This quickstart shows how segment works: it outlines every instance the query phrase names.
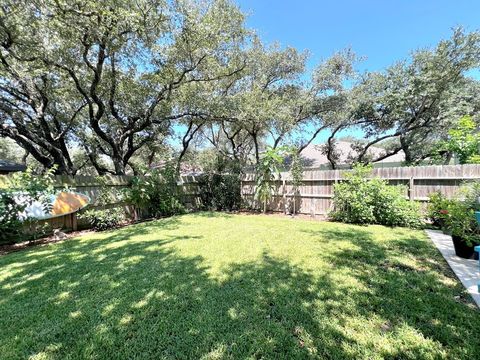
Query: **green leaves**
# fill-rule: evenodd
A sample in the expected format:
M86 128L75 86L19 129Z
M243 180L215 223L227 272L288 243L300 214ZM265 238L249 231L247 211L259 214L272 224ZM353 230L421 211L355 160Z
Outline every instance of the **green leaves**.
M330 215L333 220L349 223L364 224L378 224L390 226L401 226L414 228L418 228L422 224L419 211L419 207L417 203L410 201L405 197L406 191L405 187L389 185L387 181L379 178L370 178L372 167L359 164L355 166L352 172L344 175L346 180L334 185L334 195L333 200L334 208Z
M23 172L17 172L12 175L10 179L10 190L17 191L26 192L32 196L37 196L40 194L52 194L54 191L54 181L55 183L54 175L56 168L55 166L45 171L46 172L42 174L35 173L31 167L27 168L27 170Z
M28 206L37 201L42 204L43 210L48 210L52 206L50 196L55 193L54 184L54 173L56 169L54 166L43 174L34 173L33 168L28 168L27 171L14 173L7 181L7 188L0 188L0 243L4 242L11 243L23 238L24 234L23 221L30 219L26 218L21 218L21 215Z
M480 211L480 182L476 181L472 182L467 182L462 185L459 192L454 198L448 199L440 193L435 193L430 196L430 200L428 208L428 214L433 223L456 236L460 237L469 245L480 243L480 230L475 217L475 211Z
M261 157L256 169L256 181L255 198L263 204L263 212L266 212L267 208L267 202L271 199L275 192L275 186L273 181L276 175L279 176L279 167L283 162L286 148L283 147L279 148L274 148L268 147Z
M177 129L193 125L193 129L181 139L183 150L179 156L179 163L191 143L208 143L244 162L258 162L266 144L277 147L295 139L306 146L324 130L330 129L329 150L333 149L335 136L349 129L362 130L366 141L355 149L357 162L378 160L403 151L408 164L421 161L429 156L438 140L446 137L453 119L478 112L480 88L477 81L467 79L465 72L480 65L480 33L455 29L450 39L442 41L433 49L415 51L409 59L395 64L382 72L358 74L353 66L359 59L351 49L339 51L318 65L311 75L305 72L308 53L277 44L265 45L245 25L245 15L232 0L193 1L189 0L106 0L101 2L88 0L70 1L63 0L19 1L6 0L0 11L0 115L4 120L0 135L14 140L45 168L57 165L57 173L72 175L91 172L123 174L127 172L138 173L146 158L153 161L155 148L171 146ZM384 146L385 152L372 159L369 149L376 144ZM215 127L222 136L211 136L203 130ZM480 157L474 154L465 161L479 163ZM335 167L335 156L329 156L329 161Z
M91 228L101 231L113 228L119 226L125 219L125 214L123 208L100 209L90 209L85 211L80 214L79 218L87 221Z
M73 175L84 165L72 160L69 149L73 144L85 153L85 157L99 174L110 172L122 174L135 166L132 158L141 149L169 134L174 123L181 122L184 116L199 116L210 106L203 106L218 88L209 84L234 75L241 67L238 54L245 36L244 15L233 2L226 0L197 1L111 0L100 2L85 0L72 2L68 1L47 0L12 2L0 9L0 76L3 84L0 90L0 115L6 119L1 135L10 137L23 147L46 168L58 164L58 172ZM106 166L101 163L100 157L107 159Z
M166 163L163 169L159 170L154 170L142 177L134 177L131 185L126 191L126 200L139 209L146 212L146 215L155 217L168 216L184 212L181 195L178 188L175 168L173 163Z
M468 116L460 118L453 128L448 131L448 139L440 144L440 151L450 151L457 157L460 164L480 163L480 133L478 130L477 126L472 117Z
M363 161L367 158L368 148L389 139L395 139L396 143L384 153L398 153L401 149L405 154L407 164L425 159L434 152L434 144L444 137L454 119L466 114L475 113L478 101L473 97L468 101L470 89L478 87L478 81L471 81L466 78L466 72L480 65L480 32L467 33L460 29L455 29L450 39L441 41L434 49L417 50L412 54L411 58L396 64L381 72L366 73L364 77L352 90L351 94L353 105L352 120L346 122L347 126L360 127L368 140L359 153L357 161Z

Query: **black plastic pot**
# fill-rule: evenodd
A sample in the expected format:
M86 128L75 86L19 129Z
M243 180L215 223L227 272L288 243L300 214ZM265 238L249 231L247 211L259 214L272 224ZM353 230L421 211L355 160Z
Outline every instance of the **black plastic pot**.
M469 259L473 259L478 260L478 253L474 251L474 246L477 244L468 245L463 238L460 237L452 234L452 238L456 255L462 258Z
M438 227L441 229L444 229L445 225L445 220L443 219L438 219L436 222Z

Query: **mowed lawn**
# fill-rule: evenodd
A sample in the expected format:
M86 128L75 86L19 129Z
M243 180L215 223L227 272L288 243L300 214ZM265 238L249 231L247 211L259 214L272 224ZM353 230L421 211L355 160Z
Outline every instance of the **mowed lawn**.
M217 213L199 213L150 222L102 233L94 233L81 237L0 257L0 358L63 359L77 358L96 359L149 359L284 358L367 359L386 358L435 359L480 359L480 314L422 231L376 226L364 227L261 215L229 215Z

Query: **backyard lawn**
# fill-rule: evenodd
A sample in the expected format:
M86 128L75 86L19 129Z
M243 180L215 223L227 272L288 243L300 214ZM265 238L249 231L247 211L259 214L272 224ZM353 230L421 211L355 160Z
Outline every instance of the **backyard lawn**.
M0 257L0 358L62 359L75 358L153 358L336 358L480 359L480 314L422 231L376 226L365 227L261 215L230 215L218 213L201 213L175 217L85 236Z

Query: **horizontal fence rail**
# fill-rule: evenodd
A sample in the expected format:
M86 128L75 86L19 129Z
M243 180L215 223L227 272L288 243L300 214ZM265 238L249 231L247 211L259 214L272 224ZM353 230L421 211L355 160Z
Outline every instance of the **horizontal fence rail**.
M371 177L378 177L386 180L393 185L405 185L407 189L405 196L414 201L418 201L424 204L428 202L429 195L438 191L451 199L458 191L461 184L467 181L480 180L480 165L447 165L441 166L395 167L373 169ZM295 208L299 213L321 215L326 215L332 208L333 191L335 183L345 181L344 175L352 170L306 170L297 194L293 194L293 187L291 183L291 175L287 172L281 172L279 177L274 180L275 195L269 206L270 210L283 212L287 208L291 208L291 202L295 200ZM248 205L258 207L254 200L255 188L255 173L248 173L243 176L241 185L242 196Z
M58 175L54 177L54 189L61 192L64 188L67 191L73 191L82 194L87 195L91 201L87 208L101 209L110 208L123 208L128 216L134 218L134 207L126 203L120 198L109 204L98 205L97 201L102 191L111 189L118 190L129 189L133 176L106 175L102 177L101 182L97 176L88 176L78 175L73 177ZM200 206L200 199L197 178L194 176L180 176L179 186L184 197L184 201L188 207L195 209ZM59 228L73 230L77 230L77 228L85 228L87 224L83 221L77 218L75 213L39 221L51 229L55 229ZM0 175L0 187L7 188L9 185L9 179L11 175Z
M407 190L405 196L424 205L428 202L429 195L434 192L439 191L446 196L451 198L457 193L461 184L466 181L480 180L480 165L448 165L440 166L400 167L377 168L373 169L372 176L388 180L391 185L405 185ZM286 172L280 173L280 177L274 180L275 195L269 205L270 210L283 212L295 202L296 211L303 214L326 215L331 210L334 184L345 180L343 175L352 170L306 170L297 194L293 193L290 174ZM96 176L56 176L54 187L59 191L64 188L89 196L95 205L103 187L119 190L129 188L132 176L117 176L109 175L104 177L101 183ZM199 183L199 176L181 176L179 183L179 187L183 195L185 204L188 208L197 209L201 206ZM255 188L255 173L247 173L241 177L241 194L246 207L260 208L254 200ZM55 218L46 221L51 228L76 228L77 220L75 216L68 215ZM119 199L119 201L105 206L90 205L90 207L106 208L117 207L123 207L128 214L133 215L133 208ZM8 175L0 175L0 186L8 186ZM80 222L80 226L85 225Z

